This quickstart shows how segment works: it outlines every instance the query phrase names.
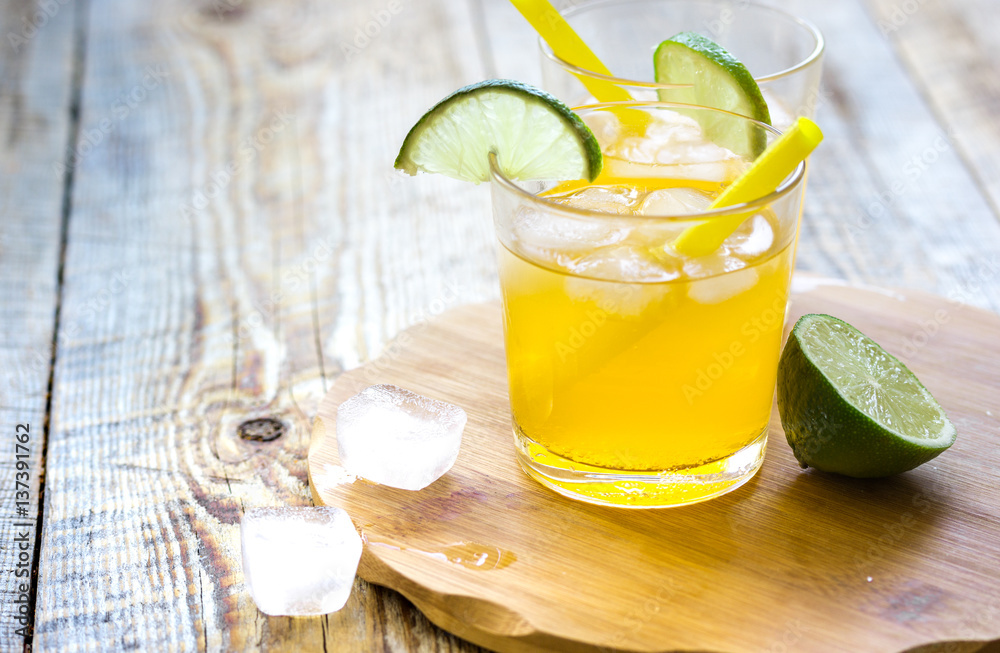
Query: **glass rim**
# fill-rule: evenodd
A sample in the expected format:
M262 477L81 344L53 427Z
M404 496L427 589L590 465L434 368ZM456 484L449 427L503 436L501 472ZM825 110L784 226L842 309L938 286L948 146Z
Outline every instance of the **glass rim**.
M806 161L800 162L793 172L785 178L777 188L766 195L747 202L732 205L709 211L681 214L649 215L627 215L581 208L555 201L530 192L508 177L500 170L496 152L491 150L488 156L491 181L531 201L552 210L585 218L605 220L609 218L631 221L656 222L700 221L753 211L767 206L789 194L798 185L804 181ZM697 109L733 116L757 125L778 137L783 133L767 124L739 114L710 107L668 102L632 102L615 102L587 105L572 109L576 112L590 112L613 107L648 108L674 108Z
M779 8L754 2L743 2L744 7L767 11L783 16L806 30L815 39L815 46L808 56L798 63L788 68L769 74L753 78L757 83L773 81L793 74L810 66L820 58L825 49L825 41L821 31L811 21L789 13ZM540 35L537 40L542 54L556 64L574 74L587 76L624 86L671 89L686 87L691 85L665 84L641 80L636 80L608 75L575 65L557 56L547 42ZM575 14L603 6L635 2L646 2L651 0L595 0L576 5L559 12L565 18L569 19ZM693 0L657 0L661 2L684 2ZM724 0L707 0L716 4L722 4ZM704 4L705 0L701 0L695 4Z

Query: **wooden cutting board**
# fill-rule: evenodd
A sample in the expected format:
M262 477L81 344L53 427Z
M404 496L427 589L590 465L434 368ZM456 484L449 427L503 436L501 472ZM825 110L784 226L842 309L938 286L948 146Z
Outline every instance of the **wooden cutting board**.
M367 580L400 591L438 625L480 645L500 651L590 651L616 649L643 651L903 651L931 643L961 642L947 651L998 650L1000 625L1000 316L926 294L866 289L810 278L797 278L789 324L808 311L830 313L853 324L905 361L939 400L959 430L956 445L932 462L895 478L858 481L799 468L785 442L776 410L772 414L769 449L760 473L740 490L702 504L665 510L626 510L594 506L562 498L529 479L516 464L509 417L499 304L466 305L404 331L375 361L340 376L320 406L309 454L309 473L316 502L346 508L368 541L358 573ZM391 383L462 406L470 417L454 469L423 491L411 492L360 482L346 483L337 475L336 408L342 401L374 383Z

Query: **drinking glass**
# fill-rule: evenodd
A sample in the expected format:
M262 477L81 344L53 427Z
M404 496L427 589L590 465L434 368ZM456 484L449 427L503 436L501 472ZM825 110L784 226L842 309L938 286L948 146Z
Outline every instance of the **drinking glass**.
M717 0L600 0L574 5L561 14L615 76L611 77L570 64L558 57L544 40L539 39L544 88L571 106L593 103L593 99L580 80L588 77L601 79L622 87L636 100L682 101L670 94L676 86L657 84L654 79L653 56L656 48L662 41L682 31L699 32L715 41L744 63L757 82L769 106L773 125L783 130L798 116L813 117L818 101L824 42L822 34L812 23L776 8L747 1Z
M708 211L712 196L742 173L779 131L747 118L715 109L664 103L614 103L582 107L576 111L595 133L604 154L604 170L595 182L518 182L504 176L491 154L492 207L499 244L499 264L511 411L518 459L527 474L563 495L598 504L632 507L665 507L697 502L731 491L753 477L764 456L805 182L803 163L774 191L747 203ZM677 238L691 228L723 220L735 231L714 251L702 256L685 255L675 248ZM744 152L719 145L723 141L749 147Z

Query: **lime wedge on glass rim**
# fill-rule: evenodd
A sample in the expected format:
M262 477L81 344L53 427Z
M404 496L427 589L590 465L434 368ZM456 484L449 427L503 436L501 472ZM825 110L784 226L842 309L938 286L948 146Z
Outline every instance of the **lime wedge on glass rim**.
M792 330L782 353L778 369L777 401L783 429L796 458L802 466L859 478L884 477L910 470L936 457L955 442L956 430L939 404L906 366L854 327L830 315L808 314L799 319Z
M602 168L602 156L599 144L587 125L561 101L538 89L512 80L488 80L461 88L446 97L425 113L407 134L395 162L395 167L411 175L421 172L443 174L460 180L478 183L489 180L489 152L495 152L500 169L508 178L522 180L594 180Z
M674 84L683 86L658 90L659 100L715 108L748 117L766 124L772 123L768 107L755 80L743 64L715 42L695 32L682 32L660 43L654 54L655 81L659 84ZM756 158L767 146L766 135L763 129L724 115L711 115L707 112L695 112L692 116L698 119L708 139L741 155Z

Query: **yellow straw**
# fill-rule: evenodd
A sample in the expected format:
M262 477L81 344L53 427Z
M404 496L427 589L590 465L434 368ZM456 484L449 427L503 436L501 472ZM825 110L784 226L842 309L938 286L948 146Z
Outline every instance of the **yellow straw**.
M755 200L774 192L783 180L796 169L823 140L823 135L817 124L806 118L801 118L756 159L749 169L715 199L708 210L718 209ZM717 218L686 228L671 245L675 251L686 256L703 256L716 250L753 212Z
M548 0L510 0L514 5L548 44L559 58L575 66L611 77L613 75L592 51ZM602 79L583 75L577 76L590 93L601 103L633 100L630 94L620 86Z

